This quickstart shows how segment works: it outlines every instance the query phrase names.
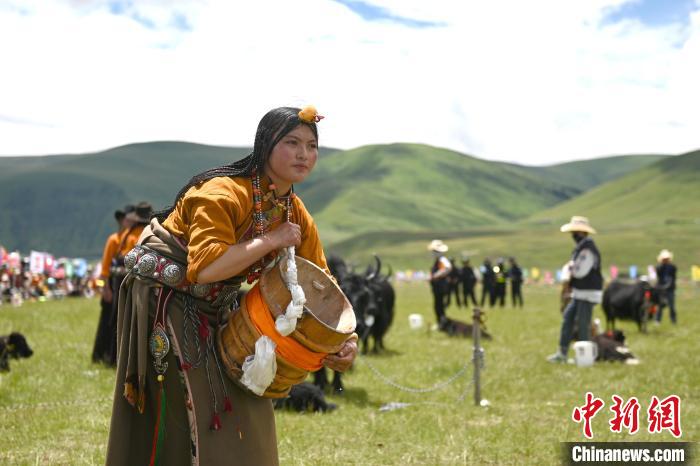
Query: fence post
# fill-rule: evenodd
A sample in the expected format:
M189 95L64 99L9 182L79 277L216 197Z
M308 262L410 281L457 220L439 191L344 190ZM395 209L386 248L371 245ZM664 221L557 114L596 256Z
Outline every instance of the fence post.
M481 400L480 374L481 362L480 332L481 316L481 308L475 307L473 311L473 334L474 346L473 351L474 375L474 395L475 405L479 407Z

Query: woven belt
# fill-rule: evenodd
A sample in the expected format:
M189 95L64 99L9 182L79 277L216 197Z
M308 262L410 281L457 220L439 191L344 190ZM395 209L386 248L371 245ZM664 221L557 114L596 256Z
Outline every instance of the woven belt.
M228 307L235 301L241 282L237 281L231 282L217 282L205 284L191 284L186 278L186 266L158 253L151 249L141 245L135 247L125 255L124 260L126 271L141 277L153 280L163 285L188 294L197 299L202 299L217 307L223 306Z

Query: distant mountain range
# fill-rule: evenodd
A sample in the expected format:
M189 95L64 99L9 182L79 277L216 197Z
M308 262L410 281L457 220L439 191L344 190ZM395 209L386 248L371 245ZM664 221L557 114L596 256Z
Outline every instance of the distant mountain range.
M325 245L349 247L387 231L428 238L436 231L459 234L559 220L579 211L601 219L615 217L623 208L646 221L662 212L665 218L686 222L697 217L697 196L700 191L700 151L670 158L666 155L627 155L538 167L487 161L453 151L417 144L370 145L346 151L326 149L309 179L296 188L317 222ZM113 211L117 207L147 199L157 208L170 204L175 194L194 173L242 158L251 148L218 147L180 142L154 142L122 146L99 153L37 157L0 157L0 244L15 251L46 250L58 255L98 257L108 234L114 229Z

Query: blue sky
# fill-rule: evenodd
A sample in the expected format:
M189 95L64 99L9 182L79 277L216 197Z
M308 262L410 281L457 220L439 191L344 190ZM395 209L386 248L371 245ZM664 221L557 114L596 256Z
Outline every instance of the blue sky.
M416 28L433 27L439 27L444 25L444 23L428 21L396 15L385 8L359 0L333 0L347 7L362 18L368 21L380 21L393 22L408 27Z
M695 0L640 0L625 3L608 15L606 19L608 22L612 23L624 20L637 20L649 26L663 26L675 23L688 24L690 20L690 13L697 8Z
M129 0L114 0L108 2L107 6L110 13L117 16L123 16L131 19L143 26L149 29L157 29L163 26L158 24L155 20L141 13L134 2ZM177 10L176 6L170 10L170 14L171 20L168 25L178 30L187 32L192 30L192 26L189 22L186 14Z
M167 139L226 145L251 145L258 119L273 106L315 104L326 117L321 128L321 145L348 148L377 143L414 142L444 147L488 159L538 164L624 153L678 153L700 148L700 118L700 3L696 0L590 0L569 2L557 0L466 2L446 0L329 0L234 2L224 0L4 0L0 5L0 44L13 44L3 49L3 72L0 76L0 155L26 155L94 151L132 142Z

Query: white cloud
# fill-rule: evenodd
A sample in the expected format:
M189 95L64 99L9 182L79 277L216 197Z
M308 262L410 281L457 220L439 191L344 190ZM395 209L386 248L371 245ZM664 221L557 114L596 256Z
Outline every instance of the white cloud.
M0 45L4 71L0 76L0 155L92 151L135 141L173 139L215 144L251 145L258 120L270 107L314 103L327 118L320 127L322 145L346 148L372 143L407 141L443 146L482 157L533 164L617 153L661 152L674 153L699 147L700 63L700 13L695 13L690 24L651 28L634 21L603 25L601 17L624 0L563 2L557 0L472 2L400 0L376 0L372 2L399 16L445 24L435 28L411 28L389 21L367 22L341 4L329 0L241 2L215 0L123 2L121 14L113 14L107 1L31 0L0 9ZM187 28L179 27L174 15L186 18Z

